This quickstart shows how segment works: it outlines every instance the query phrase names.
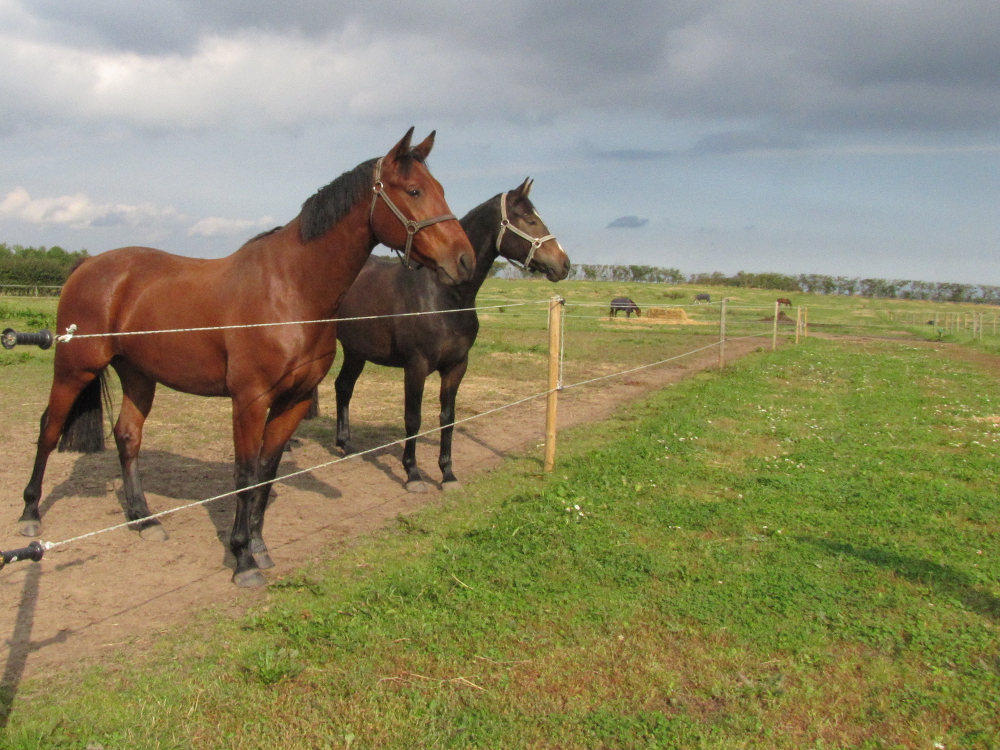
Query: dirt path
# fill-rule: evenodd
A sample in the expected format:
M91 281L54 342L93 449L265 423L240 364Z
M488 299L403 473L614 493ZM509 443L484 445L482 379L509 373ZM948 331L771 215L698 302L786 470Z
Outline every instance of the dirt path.
M108 655L128 644L141 645L204 606L219 605L236 617L263 592L240 590L230 582L232 562L225 545L234 512L233 497L164 518L170 540L152 543L125 529L50 550L41 563L17 563L0 572L0 592L6 605L0 611L0 632L6 634L2 655L6 669L0 683L15 687L22 678ZM412 512L440 497L437 489L419 496L404 491L400 447L395 447L277 484L277 497L268 512L265 533L276 568L266 573L269 578L286 575L311 556L336 554L339 545L379 528L399 514ZM114 450L99 455L53 454L46 477L46 499L43 503L44 539L54 542L123 522L123 514L109 483L119 472ZM143 452L143 475L150 506L158 511L232 489L231 445L219 442L185 455L154 449ZM454 444L455 468L461 479L495 466L511 453L533 448L544 439L544 399L540 399L458 427ZM715 348L680 360L564 393L559 401L561 428L607 418L620 404L718 363ZM20 491L30 472L34 425L18 426L5 436L8 460L0 471L5 487L3 548L21 547L27 541L15 533L13 521L21 514ZM282 463L279 475L331 461L331 452L314 441L304 440ZM417 448L421 466L437 479L436 441L426 440ZM738 358L762 345L761 338L727 342L727 359ZM427 407L425 422L437 411Z

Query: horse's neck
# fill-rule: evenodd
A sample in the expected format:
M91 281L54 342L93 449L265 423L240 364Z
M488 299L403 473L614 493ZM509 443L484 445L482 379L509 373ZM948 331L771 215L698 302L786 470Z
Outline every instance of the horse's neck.
M362 200L340 221L320 237L307 243L301 241L299 217L273 235L275 240L270 246L262 248L274 272L281 268L297 290L298 303L318 317L330 317L335 313L340 301L368 259L377 242L371 231L368 220L368 207Z
M476 257L476 266L471 278L455 288L456 294L461 298L461 302L467 305L474 303L479 290L489 275L490 270L497 257L496 240L499 229L499 209L494 200L489 202L469 212L460 222L468 237Z

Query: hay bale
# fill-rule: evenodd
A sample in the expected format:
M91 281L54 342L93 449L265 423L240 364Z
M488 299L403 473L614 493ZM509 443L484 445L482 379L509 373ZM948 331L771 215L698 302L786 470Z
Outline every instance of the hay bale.
M672 307L670 308L652 307L647 310L647 316L652 319L661 319L668 322L683 323L691 322L684 309Z

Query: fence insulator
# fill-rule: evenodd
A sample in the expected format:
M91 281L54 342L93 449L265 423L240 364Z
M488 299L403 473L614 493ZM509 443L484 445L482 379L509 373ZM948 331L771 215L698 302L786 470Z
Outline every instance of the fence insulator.
M44 547L39 541L33 541L27 547L15 549L7 551L0 551L0 569L11 563L23 560L28 560L39 561L43 558L44 552Z
M11 350L17 345L36 345L44 350L50 348L53 342L53 337L50 331L46 330L32 333L26 332L17 332L13 329L9 328L4 330L0 336L0 342L5 349Z

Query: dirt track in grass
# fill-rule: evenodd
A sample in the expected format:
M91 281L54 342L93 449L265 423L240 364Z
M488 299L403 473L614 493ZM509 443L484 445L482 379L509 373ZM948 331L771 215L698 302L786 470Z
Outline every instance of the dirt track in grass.
M240 590L230 582L232 560L226 546L236 501L231 497L165 517L168 541L146 541L130 530L115 531L50 550L40 563L16 563L0 572L0 632L5 634L2 656L6 668L0 683L15 687L21 679L108 656L121 649L140 648L203 607L216 606L236 617L261 596L261 590ZM399 445L276 484L276 497L267 514L265 537L277 567L265 573L270 580L288 574L308 559L332 556L354 539L377 530L400 514L412 512L439 499L436 438L421 439L417 455L433 489L424 495L405 492ZM172 394L159 398L146 432L141 462L145 491L154 513L232 490L232 447L228 440L228 402ZM46 474L43 506L44 540L60 541L125 520L117 495L121 485L115 450L96 455L53 454ZM457 427L454 448L455 469L461 480L496 467L508 455L525 451L540 454L544 434L544 398ZM666 387L697 371L718 366L716 349L561 394L559 418L561 428L606 419L619 405L652 390ZM3 549L21 547L29 540L16 534L14 523L21 511L20 492L30 473L36 423L9 424L3 439L6 459L0 473L5 487ZM203 419L221 422L221 428L196 441L180 444L157 440L157 425L183 418L190 398ZM283 459L279 475L322 464L340 455L325 441L304 439ZM735 359L769 343L759 338L726 342L727 359ZM321 387L324 420L334 409L331 377ZM425 396L425 425L436 421L436 395L430 387ZM380 443L356 439L356 448L363 451ZM473 395L463 386L459 403Z

